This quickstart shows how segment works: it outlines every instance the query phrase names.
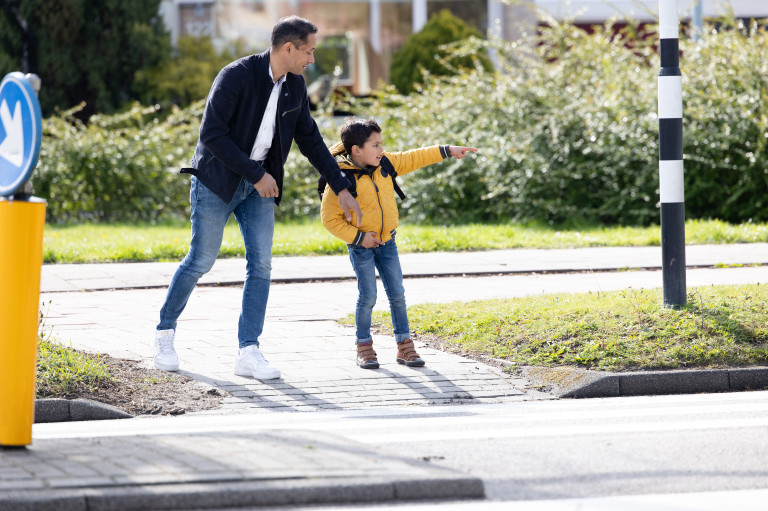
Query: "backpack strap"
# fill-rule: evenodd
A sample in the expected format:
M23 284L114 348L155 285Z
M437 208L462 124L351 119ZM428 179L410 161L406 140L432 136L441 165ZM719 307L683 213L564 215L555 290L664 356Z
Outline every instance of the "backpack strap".
M327 183L326 179L322 176L318 178L317 189L318 194L321 201L322 201L323 194Z
M394 189L396 193L397 193L401 200L403 200L407 197L399 186L396 180L397 174L392 163L386 156L382 156L380 162L382 174L385 178L386 177L391 174Z

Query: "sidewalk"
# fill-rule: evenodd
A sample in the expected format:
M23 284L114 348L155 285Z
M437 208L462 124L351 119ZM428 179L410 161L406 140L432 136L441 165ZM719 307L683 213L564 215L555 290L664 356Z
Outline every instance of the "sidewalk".
M405 277L518 274L554 272L609 271L620 269L661 269L661 247L608 247L604 248L563 249L552 250L523 249L449 253L451 252L401 254L401 261ZM41 292L50 292L167 287L178 265L177 261L161 263L124 263L79 265L71 264L43 265ZM347 256L311 256L307 257L273 257L272 279L276 283L293 283L355 278ZM696 245L686 247L686 264L688 268L713 267L717 265L735 265L768 264L768 243L737 245ZM200 280L199 285L220 285L243 284L245 268L244 259L219 259L211 271Z
M475 498L483 496L482 481L390 453L375 453L344 439L294 431L265 430L246 435L222 432L204 435L153 429L153 419L130 419L148 429L140 435L109 435L111 420L99 423L104 435L94 438L73 433L45 436L25 450L0 450L0 509L154 509L333 502L359 502L422 498ZM554 398L555 394L541 391L531 379L506 373L501 368L431 348L416 340L426 368L408 368L394 363L395 343L387 336L373 337L382 369L366 372L354 366L353 329L335 322L353 311L356 288L346 256L274 258L272 287L262 345L265 355L283 372L283 378L264 383L232 374L244 265L242 260L219 260L194 293L179 323L176 344L183 374L228 393L221 410L196 414L238 415L325 410L340 412L463 403L513 403L525 400ZM660 247L559 250L524 250L402 255L408 304L522 296L536 293L593 291L661 286ZM50 303L47 322L55 338L76 348L151 363L149 346L166 289L177 263L140 263L136 264L50 265L43 266L41 302ZM687 287L714 284L767 282L768 274L762 264L768 264L768 244L697 246L687 247ZM377 309L387 310L385 293L380 287ZM48 432L53 425L39 424L33 432Z

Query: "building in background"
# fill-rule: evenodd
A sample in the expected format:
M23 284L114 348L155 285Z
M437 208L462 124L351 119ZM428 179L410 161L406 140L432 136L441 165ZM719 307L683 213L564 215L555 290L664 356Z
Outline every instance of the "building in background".
M616 16L620 20L630 19L641 22L654 23L658 21L658 12L659 0L535 0L536 6L560 20L571 19L576 25L587 25L601 23ZM695 16L698 8L700 14L704 19L724 16L731 8L736 17L742 19L760 19L768 17L768 0L678 0L678 7L682 20L689 20Z
M517 0L508 4L498 0L184 0L162 0L160 11L174 43L181 36L210 36L216 46L221 47L235 40L241 40L249 51L260 52L268 47L272 26L281 17L294 14L310 19L320 27L319 43L324 46L324 53L332 56L340 65L324 63L324 67L307 71L310 82L324 74L326 81L331 67L337 72L337 83L358 95L368 94L380 80L387 81L392 57L410 35L418 31L435 12L446 9L483 33L508 40L516 40L523 30L537 25L536 8L560 20L570 19L580 26L602 23L613 17L628 18L643 22L656 22L659 0ZM698 19L723 15L730 6L737 18L768 18L768 0L701 0ZM699 0L678 0L682 19L694 17Z
M535 17L531 9L523 5L506 5L496 0L204 0L162 0L160 11L174 43L181 36L210 36L216 46L221 47L234 40L241 40L249 51L260 52L268 47L272 26L280 17L295 14L309 19L319 26L319 43L337 49L336 54L344 54L338 82L357 94L367 94L380 80L387 81L392 56L410 35L418 31L435 12L446 9L482 32L512 40L520 36L519 26L535 24Z

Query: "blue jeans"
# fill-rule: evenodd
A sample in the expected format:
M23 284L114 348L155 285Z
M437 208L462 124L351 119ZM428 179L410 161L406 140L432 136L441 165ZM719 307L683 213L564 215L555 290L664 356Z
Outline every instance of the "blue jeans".
M395 341L401 342L410 337L403 283L403 278L396 244L394 237L384 245L374 248L365 248L360 246L348 245L351 262L357 277L359 291L355 313L356 333L356 343L372 341L371 332L371 314L377 298L376 271L377 269L389 301L392 323L394 331Z
M241 311L238 328L239 348L259 344L258 339L262 332L271 279L271 253L274 228L274 198L262 198L251 184L243 178L232 202L227 204L192 176L190 196L191 210L192 237L189 251L171 281L165 302L160 312L160 321L157 330L175 329L178 319L199 279L212 268L220 250L225 225L231 214L236 216L244 242L246 257L246 277L244 285Z

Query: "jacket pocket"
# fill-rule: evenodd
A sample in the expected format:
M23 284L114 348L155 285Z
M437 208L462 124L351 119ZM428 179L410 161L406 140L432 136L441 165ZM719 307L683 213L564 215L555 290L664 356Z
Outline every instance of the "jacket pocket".
M288 109L281 113L281 118L285 118L286 115L291 114L298 111L301 107L301 105L298 105L298 106Z

